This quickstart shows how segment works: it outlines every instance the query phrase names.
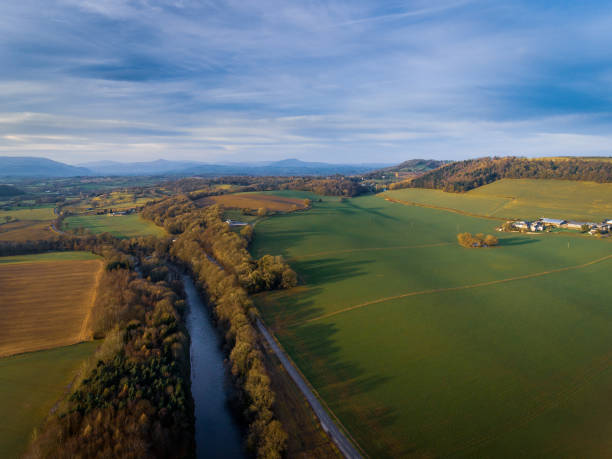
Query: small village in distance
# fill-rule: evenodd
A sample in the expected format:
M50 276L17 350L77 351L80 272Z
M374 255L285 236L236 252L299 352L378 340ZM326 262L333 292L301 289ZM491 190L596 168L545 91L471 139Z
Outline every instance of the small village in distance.
M541 218L533 221L521 220L513 220L505 222L502 226L498 228L498 231L542 232L557 229L577 230L583 233L588 233L595 236L608 236L612 230L612 219L605 219L600 223L547 218Z

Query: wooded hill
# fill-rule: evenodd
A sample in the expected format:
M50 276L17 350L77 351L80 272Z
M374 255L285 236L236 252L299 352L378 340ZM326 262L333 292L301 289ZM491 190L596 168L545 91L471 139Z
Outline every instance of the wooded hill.
M599 160L595 159L563 158L539 159L532 159L513 157L487 157L455 162L447 164L412 179L391 185L391 189L406 188L422 188L439 189L449 192L464 192L493 182L505 178L515 178L556 179L599 182L604 183L612 182L612 162L605 158Z
M0 184L0 197L9 197L16 196L24 194L25 193L21 190L13 186Z
M362 176L366 179L382 179L382 178L396 173L411 174L421 174L437 168L449 162L447 161L428 159L411 159L403 162L397 165L376 170Z

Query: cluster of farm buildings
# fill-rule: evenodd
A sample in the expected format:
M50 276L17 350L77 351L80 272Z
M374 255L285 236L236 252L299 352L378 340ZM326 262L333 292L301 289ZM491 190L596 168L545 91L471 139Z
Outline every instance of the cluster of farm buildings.
M136 208L132 208L120 210L106 209L101 209L97 210L91 207L84 209L88 212L90 212L95 211L95 215L103 215L118 216L129 215L136 212L137 210Z
M563 228L583 231L587 230L591 234L605 234L612 231L612 219L607 219L599 223L579 221L571 221L559 219L541 218L534 221L527 221L521 220L508 222L514 229L536 232L544 231L548 228Z
M225 220L226 225L227 224L231 227L247 226L248 224L249 223L234 220L230 219Z

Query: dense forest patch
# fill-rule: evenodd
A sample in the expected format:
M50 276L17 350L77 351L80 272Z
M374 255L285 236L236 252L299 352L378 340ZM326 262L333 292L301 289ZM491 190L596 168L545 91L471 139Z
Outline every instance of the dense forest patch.
M470 190L504 178L512 178L516 179L525 178L554 179L589 181L604 183L612 182L612 161L598 161L593 159L585 160L574 158L533 159L510 157L496 158L484 158L453 162L442 166L410 180L391 185L391 189L410 187L439 189L454 192L461 192Z

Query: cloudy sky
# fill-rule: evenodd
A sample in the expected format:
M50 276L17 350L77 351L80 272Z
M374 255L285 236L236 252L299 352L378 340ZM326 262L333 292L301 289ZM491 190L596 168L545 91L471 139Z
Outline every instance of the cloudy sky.
M2 0L0 7L0 155L43 156L72 163L109 159L114 160L184 159L217 162L290 158L334 162L395 162L418 157L451 159L489 155L612 155L612 2L530 0L509 2L489 1L229 0Z

